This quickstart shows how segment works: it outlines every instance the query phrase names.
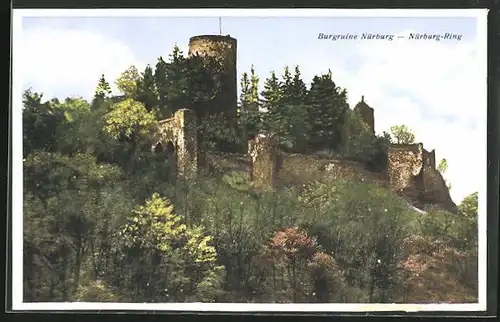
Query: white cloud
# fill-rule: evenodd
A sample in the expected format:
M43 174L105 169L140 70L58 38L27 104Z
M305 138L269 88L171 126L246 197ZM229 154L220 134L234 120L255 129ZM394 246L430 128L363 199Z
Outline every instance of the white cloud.
M397 124L405 124L414 130L418 141L422 142L427 150L436 149L436 162L445 157L448 162L448 170L445 177L452 184L451 195L457 204L468 194L481 189L480 185L484 182L485 166L484 134L486 130L486 75L481 74L480 55L484 54L476 43L468 42L451 42L396 40L392 42L384 41L365 41L358 44L355 51L362 64L354 72L348 69L343 62L335 61L330 51L320 52L314 49L300 51L287 58L284 64L299 62L305 79L309 80L314 75L331 69L335 80L338 85L348 90L350 106L354 106L363 94L367 103L375 109L375 121L376 131L380 133ZM313 61L303 57L316 57Z
M104 74L107 80L111 83L113 91L118 92L113 83L120 73L131 65L137 66L141 71L145 63L138 60L126 45L97 33L68 29L38 28L23 30L22 52L20 54L22 61L22 79L25 87L33 87L35 91L44 93L44 97L48 98L56 96L82 96L88 99L92 97L100 75Z

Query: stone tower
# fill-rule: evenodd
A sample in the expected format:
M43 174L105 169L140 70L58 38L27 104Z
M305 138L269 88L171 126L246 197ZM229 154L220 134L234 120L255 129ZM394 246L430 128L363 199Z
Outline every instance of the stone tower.
M374 109L367 105L364 100L364 96L362 96L360 102L354 107L354 111L358 111L364 121L369 127L373 133L375 133L374 120Z
M221 105L221 111L231 119L235 119L237 112L237 69L236 65L237 59L237 43L236 39L229 36L215 35L198 35L200 36L191 37L189 43L189 56L197 55L204 56L209 56L215 58L220 62L223 72L219 75L215 75L220 81L221 85L220 89Z

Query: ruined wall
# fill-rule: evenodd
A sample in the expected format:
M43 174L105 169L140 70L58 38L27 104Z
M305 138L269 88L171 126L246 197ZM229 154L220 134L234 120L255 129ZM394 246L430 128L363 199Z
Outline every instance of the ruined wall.
M373 133L375 133L374 118L374 109L372 108L364 102L364 96L363 96L360 102L355 106L353 110L358 112L361 116L364 121L369 127Z
M378 184L383 186L387 185L385 180L377 174L366 170L365 166L360 162L343 160L342 161L313 155L289 154L283 154L281 157L281 163L278 169L276 177L280 184L287 186L289 185L306 184L312 181L333 180L347 180L362 183Z
M154 136L154 144L151 148L155 151L160 144L165 149L170 141L172 143L175 151L174 155L176 159L177 169L177 175L182 178L191 179L196 177L198 169L198 150L196 124L196 116L193 111L186 109L180 109L175 113L173 117L159 122L158 129Z
M190 38L189 45L189 55L209 56L215 58L221 65L223 71L219 77L221 84L220 93L223 110L228 117L232 118L236 118L237 108L237 43L236 39L229 36L215 35L201 35Z
M423 174L424 158L423 153L423 145L419 143L420 144L408 144L410 145L393 144L388 147L388 158L387 173L389 184L394 190L405 195L416 203L420 200L420 193L423 189L424 185Z
M260 134L248 142L248 153L251 159L251 164L250 177L253 182L259 185L270 187L273 187L277 170L276 167L277 163L276 156L276 146L272 137Z
M455 213L459 212L458 208L451 198L449 190L445 180L439 171L434 168L430 167L425 167L423 175L424 184L424 188L421 194L421 200L424 204L435 205L439 205L443 209Z
M451 198L449 190L443 177L436 169L435 158L435 149L430 152L423 149L423 144L402 145L391 145L388 149L388 162L387 173L390 186L395 190L408 198L418 205L437 205L443 209L454 213L458 213L458 208Z
M428 167L435 169L436 167L435 154L435 150L433 150L430 152L426 151L428 150L423 149L423 154L424 164L427 168Z

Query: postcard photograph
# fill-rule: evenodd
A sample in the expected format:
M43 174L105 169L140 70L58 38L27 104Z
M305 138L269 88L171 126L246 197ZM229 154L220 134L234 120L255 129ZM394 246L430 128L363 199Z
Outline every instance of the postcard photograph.
M122 309L137 307L173 310L230 310L238 305L241 310L307 310L321 304L321 311L388 305L458 305L486 309L486 11L463 10L414 15L412 10L385 11L385 15L368 10L252 10L149 10L145 11L87 10L17 11L14 29L13 185L13 303L20 308L77 308L80 304L92 309L127 303Z

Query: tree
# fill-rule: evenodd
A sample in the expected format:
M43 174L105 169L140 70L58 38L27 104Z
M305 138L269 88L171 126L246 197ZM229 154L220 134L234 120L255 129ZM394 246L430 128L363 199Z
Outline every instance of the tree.
M283 78L280 82L273 71L270 76L266 81L264 85L263 98L263 107L266 111L264 118L264 128L273 134L277 138L278 144L283 150L297 152L302 150L307 141L306 136L310 129L308 121L307 109L304 107L303 102L299 105L293 97L293 90L294 82L287 66L285 69Z
M294 71L293 79L292 81L290 95L288 95L288 98L293 104L298 105L302 104L306 101L307 95L307 89L305 84L301 77L301 73L298 65L296 65Z
M114 105L113 109L104 116L105 120L104 131L110 138L124 142L130 142L129 157L133 154L136 153L140 143L144 141L154 128L157 123L155 116L153 112L148 112L145 106L141 103L129 98L128 98Z
M347 101L347 90L337 87L332 78L332 74L329 70L329 73L314 77L308 95L308 106L309 122L312 127L310 133L310 147L314 150L322 150L327 149L334 150L339 148L342 141L342 129L346 118L346 114L349 107Z
M121 233L123 244L121 260L129 267L128 275L129 281L128 289L133 290L146 301L153 302L215 301L219 293L223 268L216 265L217 251L211 244L212 236L205 234L203 226L189 227L183 223L183 217L173 214L173 206L167 198L162 198L159 194L155 193L146 201L144 206L136 206Z
M252 65L250 79L247 73L243 73L240 84L241 89L239 111L238 115L239 125L243 133L242 139L246 141L249 135L256 135L261 126L259 107L258 90L258 78Z
M112 92L109 84L106 80L104 74L102 74L97 85L94 96L94 100L97 99L105 99L109 98Z
M26 285L25 294L28 300L68 301L80 285L81 280L85 275L99 268L86 261L92 255L103 254L110 251L109 247L104 249L99 247L102 242L113 242L112 237L107 234L103 237L102 224L115 215L119 215L126 204L126 195L117 185L121 177L121 170L114 166L98 164L93 156L88 154L77 154L72 157L65 156L58 153L51 153L39 151L31 154L25 159L24 168L24 241L25 270L24 277Z
M137 100L145 105L145 106L148 111L152 111L153 109L158 107L158 92L156 87L154 78L153 71L150 65L147 65L144 72L143 71L142 76L138 82L138 87Z
M131 66L123 72L115 82L118 88L127 98L131 98L135 99L138 92L138 86L141 79L139 72L135 66Z
M441 159L440 164L439 162L438 168L437 168L440 173L444 174L446 171L448 167L447 160L445 159Z
M172 116L172 112L169 107L168 102L168 92L167 69L167 64L160 55L155 67L154 78L155 82L155 86L158 92L158 100L160 113L163 118Z
M255 68L252 64L250 71L250 83L248 96L248 100L250 104L252 104L253 108L258 110L259 98L259 80L260 80L255 70Z
M283 95L282 93L281 86L280 82L276 75L274 71L272 71L269 77L265 80L264 84L264 88L261 94L262 96L262 106L265 112L271 115L273 114L281 100Z
M396 142L396 144L413 144L415 141L415 134L405 125L395 125L390 128L390 133L391 131L392 136Z
M249 106L247 105L251 102L250 85L250 81L248 75L248 73L244 72L241 79L240 84L241 91L240 92L240 102L241 106Z
M28 89L23 94L23 153L26 155L35 150L54 151L55 145L57 138L57 131L58 125L62 124L65 120L64 112L60 109L56 108L57 102L42 102L43 94L36 93Z
M478 192L474 192L463 199L459 206L459 208L466 221L466 224L464 228L464 237L463 239L467 241L467 246L477 252L478 224Z

